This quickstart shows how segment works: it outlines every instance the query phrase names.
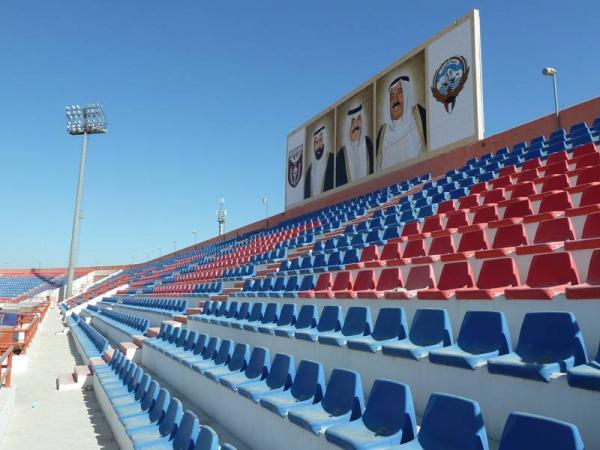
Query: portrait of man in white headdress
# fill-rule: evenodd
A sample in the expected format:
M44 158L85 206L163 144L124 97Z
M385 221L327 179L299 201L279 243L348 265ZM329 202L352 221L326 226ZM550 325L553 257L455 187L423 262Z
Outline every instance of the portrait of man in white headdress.
M396 71L388 83L381 85L380 89L385 88L384 92L379 93L378 100L383 102L382 116L379 121L379 127L376 140L377 170L385 169L417 157L423 152L426 146L426 109L415 100L415 86L409 74Z
M311 140L308 145L309 150L307 159L308 163L304 183L304 198L306 199L334 188L334 155L332 151L332 143L330 139L329 127L325 125L316 127L318 128L307 138Z
M343 134L341 138L342 145L339 149L336 155L336 186L340 186L350 182L358 180L374 172L375 166L375 157L373 143L368 131L369 129L370 118L367 113L364 103L352 102L348 108L339 110L338 117L344 117L337 120L344 120L342 127Z

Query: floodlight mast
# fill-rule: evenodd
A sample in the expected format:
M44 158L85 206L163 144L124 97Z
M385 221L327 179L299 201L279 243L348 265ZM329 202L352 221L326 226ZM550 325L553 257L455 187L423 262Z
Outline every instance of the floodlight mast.
M225 201L224 197L220 197L219 200L219 208L216 212L216 214L218 225L218 236L220 236L224 234L224 230L225 224L227 217L227 210L226 210L224 205Z
M103 134L107 132L107 123L101 104L87 104L82 108L78 105L66 106L67 124L67 132L73 136L82 135L83 139L78 181L76 195L76 200L72 231L71 243L69 257L67 284L65 294L65 299L71 297L79 240L79 234L81 215L81 202L83 187L88 140L88 136L92 134Z

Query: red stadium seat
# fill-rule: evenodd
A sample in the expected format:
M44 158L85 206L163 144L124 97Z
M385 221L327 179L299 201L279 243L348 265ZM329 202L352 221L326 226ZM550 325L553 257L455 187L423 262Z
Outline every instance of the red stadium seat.
M563 161L567 161L569 158L568 152L564 150L559 152L549 155L546 161L546 166L547 166L556 162Z
M352 291L348 291L345 293L335 294L336 298L353 298L357 297L359 292L374 292L376 287L375 275L373 270L369 269L358 272L356 279Z
M459 199L459 209L468 209L479 206L479 194L470 194Z
M401 237L408 237L408 236L420 234L419 228L418 226L418 222L410 222L412 223L405 224L402 230Z
M535 186L532 181L526 181L528 182L519 183L513 186L511 190L511 199L523 198L527 198L531 196L536 194Z
M563 292L568 285L575 285L579 284L578 276L576 267L569 252L554 252L534 255L531 261L528 272L527 279L524 285L514 288L507 288L504 296L508 299L536 300L551 299L556 295Z
M362 250L359 262L358 263L348 264L346 267L347 269L352 270L365 267L378 267L384 264L379 261L379 253L377 245L369 245Z
M448 200L441 202L438 206L438 211L437 209L438 214L442 214L456 210L455 209L455 207L454 200ZM479 185L476 185L471 188L471 192L474 193L473 188ZM480 183L478 184L483 185L483 186L485 190L485 183Z
M375 290L357 290L357 294L358 298L381 298L388 293L403 287L403 279L399 268L395 267L393 268L389 268L383 269L380 273Z
M403 265L404 263L401 256L400 245L399 243L388 243L384 245L380 258L381 263L386 265L391 266Z
M497 209L497 205L486 205L476 209L474 214L472 223L473 225L482 224L487 224L492 221L498 220L499 218Z
M467 212L463 210L457 210L457 211L446 214L447 219L445 228L448 229L457 228L468 225L467 216Z
M425 256L426 254L424 243L424 241L421 237L421 239L416 239L408 240L404 249L403 258L412 258L416 257Z
M533 169L535 169L542 166L540 158L536 158L524 162L521 167L521 172L527 171Z
M554 191L559 191L567 189L570 187L568 175L564 174L558 174L550 176L543 178L543 182L541 190L541 193L544 193Z
M600 250L595 250L592 254L589 264L585 283L573 286L567 286L565 293L567 298L572 300L585 299L600 299Z
M592 153L598 152L594 143L589 143L577 147L573 149L573 157L576 158L585 155L594 154Z
M535 180L535 179L539 178L539 170L536 168L528 170L525 170L518 174L516 178L516 182L519 183Z
M333 278L331 272L326 272L320 274L317 280L314 291L299 291L298 296L302 298L314 298L317 292L321 293L321 295L326 295L325 293L330 291L333 285Z
M469 193L470 192L471 194L480 193L487 191L487 182L481 182L471 186ZM438 213L447 212L449 211L441 211L438 207ZM453 202L453 200L448 200L447 202ZM446 202L442 202L441 204L440 202L440 208L442 204Z
M478 258L486 258L502 256L513 251L515 247L528 244L528 241L524 226L523 224L514 224L503 226L498 228L494 237L491 250L485 250L476 252L475 256Z
M571 161L575 163L574 169L581 169L587 167L596 166L600 165L600 153L594 152L589 154L574 158Z
M512 165L504 167L498 172L498 176L501 177L502 177L516 173L516 166Z
M455 293L457 299L462 300L467 300L492 299L501 294L505 288L510 287L519 286L520 282L517 268L512 258L499 258L484 261L481 267L477 283L475 288L465 288L457 289Z
M437 300L446 300L453 295L456 289L465 288L469 288L473 286L473 278L470 267L467 261L461 261L457 262L444 263L436 289L424 289L417 292L418 299Z
M582 169L578 173L576 186L579 186L590 183L600 182L600 166L594 166Z
M581 239L585 239L598 238L600 237L600 212L594 213L587 216L584 224Z
M502 201L506 200L505 193L505 188L498 188L482 193L483 201L482 205L494 204L498 203Z
M347 271L341 271L336 274L332 289L326 293L324 298L352 298L354 293L353 288L353 280L351 272ZM320 298L319 292L315 292L315 297Z
M547 164L545 168L544 174L546 177L548 176L565 173L569 171L569 167L568 163L565 160L561 161L555 162L551 164Z
M485 231L479 228L478 230L469 231L461 234L459 245L456 253L442 255L441 260L445 262L465 259L473 255L474 252L488 249L488 246Z
M436 231L442 230L443 228L441 220L442 215L434 215L427 217L424 221L423 226L421 231L424 235L424 233L430 233Z
M507 175L508 176L505 176L499 177L494 180L491 181L491 185L494 190L498 188L502 188L508 186L512 184L511 177Z
M416 295L417 291L424 289L434 289L436 286L435 277L432 266L428 264L416 265L411 267L404 286L405 290L403 291L396 291L385 293L385 299L407 299Z
M568 217L560 217L553 219L539 222L533 241L532 245L521 246L516 248L516 254L528 254L550 252L562 246L563 242L575 239L575 233L571 221Z

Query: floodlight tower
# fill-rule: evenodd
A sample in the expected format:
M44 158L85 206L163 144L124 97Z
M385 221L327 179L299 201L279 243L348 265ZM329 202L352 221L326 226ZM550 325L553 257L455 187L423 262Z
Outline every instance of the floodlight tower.
M224 234L225 223L227 218L227 211L225 208L224 204L225 202L224 197L220 197L219 200L219 208L216 212L216 214L218 225L218 235L220 236Z
M552 67L545 67L542 71L542 75L552 77L553 83L553 88L555 108L555 115L556 115L559 128L561 127L560 121L560 117L558 99L557 76L557 70Z
M268 221L269 219L269 201L268 197L262 197L261 201L265 206L265 219L266 227L268 230L269 225Z
M79 239L79 232L81 216L81 202L85 169L86 156L87 150L88 136L92 134L103 134L107 132L107 123L101 104L86 104L83 108L78 105L66 106L67 124L67 131L70 135L77 136L82 135L83 139L79 173L76 195L76 200L72 231L69 259L68 274L65 299L71 296Z

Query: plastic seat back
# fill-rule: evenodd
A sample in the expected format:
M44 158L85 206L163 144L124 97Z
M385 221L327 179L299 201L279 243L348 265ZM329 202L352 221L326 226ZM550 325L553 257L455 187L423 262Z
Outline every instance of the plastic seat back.
M199 419L192 411L185 411L182 417L178 428L173 440L172 447L173 445L173 450L189 450L194 444L199 432Z
M357 275L353 288L354 291L360 291L371 290L375 289L376 284L374 271L370 269L365 270L361 270Z
M471 251L484 250L488 248L488 244L484 230L473 230L475 231L470 231L463 234L461 236L457 252L467 252Z
M351 272L347 271L341 271L337 273L332 288L333 291L342 291L351 290L353 284Z
M403 281L400 269L395 267L384 269L380 272L376 288L377 291L390 291L403 286Z
M452 395L433 392L430 397L424 412L422 424L418 437L419 444L425 449L442 449L449 448L465 450L488 450L487 436L479 404L475 401ZM515 450L526 447L510 447Z
M197 437L195 447L194 445L193 450L218 450L219 448L219 441L217 433L211 428L202 424L199 428L198 436ZM224 445L220 447L221 450L236 450L228 444L224 444Z
M328 305L323 308L317 324L317 330L319 333L333 331L338 331L341 329L342 315L342 311L340 306Z
M359 306L353 306L348 308L341 331L344 336L356 336L358 335L367 336L371 334L372 326L372 322L370 308Z
M322 364L314 361L306 360L301 360L298 366L296 374L291 389L292 396L299 401L303 401L313 398L313 403L317 403L322 399L325 386L324 370Z
M169 391L163 388L161 388L158 393L157 399L156 400L149 411L149 418L152 423L157 423L162 420L166 412L171 399Z
M162 436L173 436L177 431L178 425L181 421L183 414L183 408L181 403L177 398L172 398L164 418L159 425L159 431Z
M413 265L410 270L406 280L405 289L409 291L431 288L431 289L435 288L435 276L431 265L426 264L424 265Z
M295 371L294 362L294 358L288 354L278 353L274 356L266 381L266 383L269 388L274 389L282 388L285 390L291 386L294 379Z
M508 257L509 258L501 258L486 260L483 261L477 282L477 287L480 289L489 289L518 286L520 285L519 274L515 262L512 258Z
M270 365L269 354L268 349L261 347L254 347L250 356L248 364L244 373L248 379L265 378L269 370Z
M467 311L462 322L457 341L459 347L463 350L473 354L478 354L498 351L501 356L512 351L512 349L508 327L504 314L502 312L490 311Z
M587 357L581 332L573 314L568 312L531 312L526 314L523 320L516 349L516 353L527 363L542 364L562 361L574 356L574 366L587 363ZM566 367L561 367L561 371L566 371Z
M321 404L324 410L330 414L336 417L350 412L350 420L354 420L360 417L364 408L364 399L360 374L349 370L336 368L332 370Z
M315 286L314 283L314 275L310 274L304 276L298 290L301 291L306 291L313 290ZM287 288L286 291L288 290Z
M452 345L452 333L449 318L446 310L442 309L416 309L410 329L409 336L410 341L415 344L421 346L428 346L442 342L444 346Z
M473 286L473 278L470 265L467 261L458 261L444 264L437 287L441 290L447 290L463 288L468 288Z
M534 244L553 242L561 242L575 239L575 233L572 226L571 221L568 217L561 217L544 221L539 223L534 237Z
M362 250L360 258L360 262L377 261L379 260L379 253L377 245L371 245L366 247Z
M589 214L586 218L583 228L581 238L583 239L587 239L591 238L600 237L600 212Z
M388 436L393 435L402 430L401 443L412 441L416 435L416 421L414 408L411 391L408 385L389 380L377 379L373 383L364 413L362 417L362 421L367 428L381 436Z
M494 237L492 248L497 249L501 248L514 247L528 244L527 235L525 234L525 230L523 224L514 224L512 225L503 226L498 228Z
M507 419L501 438L500 443L499 450L527 449L532 448L566 450L584 450L584 445L577 427L569 423L541 416L519 412L512 412Z
M526 283L529 287L540 288L550 287L569 284L574 285L579 283L576 267L570 254L566 252L560 252L558 253L551 253L537 254L532 258L529 269Z
M377 316L371 337L377 341L381 341L391 339L403 339L407 337L408 331L406 317L403 308L381 308Z
M248 322L258 322L262 319L264 312L265 305L261 302L255 302L252 306L248 319Z
M219 349L216 355L214 360L214 364L217 365L227 364L230 360L233 349L234 344L232 340L226 339L221 342Z
M296 314L296 305L292 303L287 303L282 306L281 311L277 320L277 326L286 326L295 324Z
M297 320L295 324L295 329L302 329L315 328L317 321L317 312L315 304L305 304L302 305L298 314Z

